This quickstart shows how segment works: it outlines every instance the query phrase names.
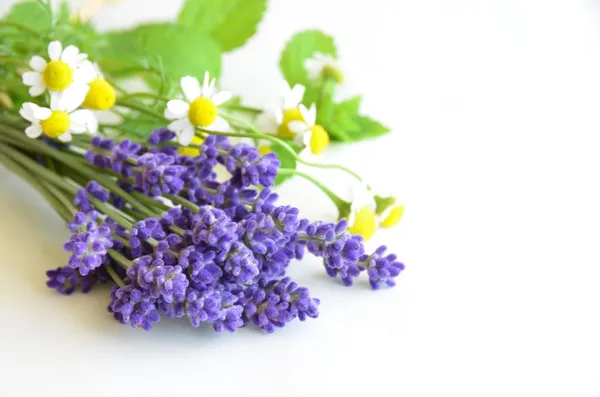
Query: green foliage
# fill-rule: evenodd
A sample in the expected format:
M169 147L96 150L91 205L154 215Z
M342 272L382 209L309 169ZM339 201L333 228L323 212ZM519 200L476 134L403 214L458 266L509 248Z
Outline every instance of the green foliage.
M332 37L318 30L308 30L296 34L287 44L281 55L280 64L280 69L284 77L290 86L297 84L301 84L307 87L307 93L312 94L304 98L312 99L317 96L314 92L314 83L308 79L307 71L304 66L304 61L312 56L316 51L325 54L337 55L337 51L335 43Z
M165 127L165 123L157 120L156 118L145 114L138 113L138 114L130 116L121 123L118 128L120 130L129 138L135 141L145 141L147 138L154 129Z
M34 31L39 32L44 32L50 29L52 25L52 17L47 7L35 0L29 0L14 4L5 17L7 21L17 23Z
M248 39L254 35L266 9L267 0L186 0L180 13L178 20L180 24L191 27L208 34L215 40L223 51L230 51L243 45Z
M181 77L188 75L203 78L205 71L209 71L211 76L218 77L220 73L221 63L220 49L213 39L205 33L192 27L166 23L140 25L130 30L110 33L106 36L108 43L107 56L101 64L109 70L128 69L133 71L144 67L162 71L166 78L178 81Z
M297 164L295 159L289 151L279 144L272 141L271 147L272 151L277 154L278 158L281 163L281 168L292 169L296 169ZM292 175L278 175L275 180L275 184L278 185L282 183L288 179L292 177ZM301 148L293 143L290 143L290 147L291 145L298 154Z
M350 142L379 136L389 132L389 129L380 123L367 116L359 115L361 96L356 96L347 100L334 105L332 118L324 127L328 132L332 140Z

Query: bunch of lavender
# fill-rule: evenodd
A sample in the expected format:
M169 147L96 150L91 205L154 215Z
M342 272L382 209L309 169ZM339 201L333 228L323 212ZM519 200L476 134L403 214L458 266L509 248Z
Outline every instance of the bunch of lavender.
M317 318L319 301L285 275L292 259L301 259L307 251L322 258L326 273L349 287L362 272L366 273L372 289L392 284L404 266L382 246L370 255L366 254L362 237L348 232L346 220L335 223L313 222L300 218L298 208L278 204L278 196L270 190L278 171L279 162L274 154L259 155L256 148L242 143L234 145L225 137L208 136L204 141L197 157L178 155L168 144L172 134L169 130L156 130L145 145L96 137L91 140L81 162L65 164L80 175L67 180L56 176L33 160L10 153L25 167L47 175L52 184L73 202L69 228L73 234L64 247L71 256L66 267L48 272L48 286L68 295L78 287L87 293L95 284L111 279L115 283L107 310L121 323L148 330L164 316L168 318L186 317L193 327L209 323L217 331L231 331L249 324L270 332L295 319ZM232 177L218 182L214 167L224 165Z

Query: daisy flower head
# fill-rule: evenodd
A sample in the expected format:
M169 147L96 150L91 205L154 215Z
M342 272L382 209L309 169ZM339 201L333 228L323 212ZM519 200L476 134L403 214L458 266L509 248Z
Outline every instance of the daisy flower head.
M96 133L98 128L98 122L94 114L91 110L82 109L76 110L82 103L86 93L84 90L78 90L59 93L54 93L51 95L50 108L42 107L30 102L24 103L20 111L21 116L32 124L26 128L25 132L28 137L34 139L43 134L51 138L56 138L62 142L68 142L72 139L72 134L80 134L85 132Z
M375 208L375 201L366 184L362 182L354 189L353 198L348 219L348 231L353 234L359 234L366 240L370 239L375 234L378 224Z
M218 115L218 106L224 103L230 99L232 95L229 91L217 91L215 87L216 79L211 80L208 72L206 71L202 87L197 78L190 76L183 77L180 81L180 86L186 100L176 99L168 101L164 114L167 119L174 121L169 124L168 128L176 133L180 144L186 146L190 144L195 134L196 126L208 130L225 130L229 127L227 123L223 118Z
M315 52L312 57L305 60L304 65L310 79L315 81L323 79L324 80L331 79L335 81L339 84L343 83L344 77L339 65L339 61L330 54L324 54L320 52Z
M256 118L255 123L259 129L267 133L286 138L294 138L295 134L289 130L288 125L290 121L304 121L303 117L299 109L299 105L303 99L306 88L302 85L298 84L289 89L283 97L280 106L272 110L263 112Z
M376 204L376 212L379 218L380 226L384 228L389 228L393 227L399 223L403 217L405 208L403 204L399 203L395 195L378 193L374 197Z
M64 50L60 41L51 41L48 46L48 51L49 61L37 55L32 57L28 65L34 70L23 73L22 78L23 83L30 87L29 92L31 96L39 96L47 90L54 92L61 92L72 88L77 90L81 87L85 87L95 78L96 73L92 64L86 59L87 55L80 52L78 48L72 45L67 46Z
M89 89L83 103L83 106L89 109L98 110L108 110L116 103L116 94L114 89L111 84L106 81L97 64L94 62L93 67L95 71L95 78L90 82L88 84Z
M295 120L288 122L288 129L294 133L294 140L296 144L310 149L310 153L316 155L322 152L330 143L330 139L326 130L320 125L316 123L316 105L312 104L308 109L302 104L299 105L299 110L302 116L302 120Z

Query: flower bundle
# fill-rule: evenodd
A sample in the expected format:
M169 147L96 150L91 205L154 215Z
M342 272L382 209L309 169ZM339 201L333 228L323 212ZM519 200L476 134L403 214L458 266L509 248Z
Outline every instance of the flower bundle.
M373 234L378 225L389 228L399 221L404 210L393 197L377 196L361 177L346 167L315 162L313 157L325 148L331 139L325 127L317 122L317 107L301 104L308 89L297 83L285 97L281 109L259 113L255 123L247 120L248 109L232 101L230 92L219 90L207 71L202 82L191 74L179 78L180 93L172 90L170 99L152 92L128 93L76 46L49 39L57 25L37 38L47 45L47 58L36 43L25 58L17 49L19 38L38 35L25 26L9 20L0 22L0 28L10 29L16 39L7 42L14 64L5 63L0 71L5 77L17 76L20 81L4 92L4 106L0 112L0 162L33 186L66 222L72 235L63 247L70 255L67 265L47 272L49 287L67 295L79 290L86 293L99 283L113 283L108 310L119 322L149 331L162 318L187 318L193 327L208 323L217 331L233 331L250 324L270 333L291 321L317 317L319 301L285 274L291 262L309 253L323 259L325 273L349 286L364 273L373 289L392 285L405 266L383 246L369 254L362 243ZM297 208L280 204L273 187L285 177L305 177L326 194L339 209L339 222L310 221L301 217ZM295 168L297 162L313 167L334 168L356 177L361 189L353 203L345 201L317 179ZM304 66L311 78L340 83L341 75L333 59L316 52ZM152 118L160 126L147 126L149 133L144 138L128 133L128 124L144 125L140 116ZM116 124L100 121L99 111L107 111L121 117ZM284 155L294 160L293 168L282 163Z

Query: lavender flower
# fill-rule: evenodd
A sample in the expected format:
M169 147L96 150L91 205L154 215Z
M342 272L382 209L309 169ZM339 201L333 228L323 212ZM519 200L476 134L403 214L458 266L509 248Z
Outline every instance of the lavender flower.
M277 170L280 165L279 161L274 153L269 153L263 156L260 155L257 148L243 143L239 143L227 151L222 152L218 159L219 162L224 165L231 174L231 183L236 186L241 187L245 187L255 185L260 185L266 187L274 186L274 180L277 175Z
M204 287L213 284L218 281L223 274L222 268L215 263L216 252L213 248L207 247L202 250L199 247L191 246L181 251L178 260L179 265L185 270L196 288Z
M317 299L311 298L308 289L299 287L288 276L280 280L274 280L270 281L262 280L257 284L251 286L242 291L239 302L244 308L244 316L246 320L258 327L270 333L296 318L302 321L309 317L314 318L318 317L318 310L317 306L321 302Z
M147 331L151 330L153 324L159 322L160 317L156 309L155 300L147 293L132 285L127 285L122 288L115 286L111 293L111 301L108 307L108 311L114 314L115 318L124 324L129 323L133 327L137 327L142 328Z
M390 286L395 286L396 284L394 278L398 276L405 268L404 264L398 261L395 254L384 255L387 248L386 246L380 246L372 255L363 255L360 260L362 266L366 267L370 285L375 290L380 289L383 284Z
M136 159L142 148L139 143L135 143L128 139L123 140L117 144L111 139L107 139L96 136L92 140L92 148L85 155L86 160L90 163L100 168L111 168L114 172L127 177L133 176L131 159Z
M106 189L97 182L92 180L92 181L88 182L87 186L86 187L86 191L93 197L104 203L108 201L110 194Z
M144 253L144 247L142 243L145 240L151 238L158 240L165 238L166 234L158 220L154 218L149 218L139 222L131 229L129 239L130 243L131 255L134 259L140 256Z
M72 253L69 263L69 267L78 269L81 275L85 276L92 270L98 267L102 264L103 257L107 254L107 250L113 246L110 228L105 226L101 226L85 233L76 233L72 235L70 240L64 246L65 251Z
M242 284L246 284L259 274L258 263L251 250L247 246L237 240L231 245L231 249L225 254L223 253L216 258L216 262L220 264L226 273L234 277L235 281Z
M238 225L229 218L223 210L207 206L202 206L199 210L199 216L193 228L192 235L192 240L194 244L204 243L209 246L217 248L225 252L229 251L232 244L238 240Z
M97 227L96 219L97 219L99 214L96 210L92 210L88 212L77 212L74 216L72 220L68 224L69 230L74 231L83 232L90 231Z
M175 157L162 153L146 153L137 159L138 171L135 176L137 186L146 194L152 197L158 196L164 193L169 194L176 194L183 188L184 182L180 175L185 171L185 167L175 164Z
M91 211L94 209L91 203L88 198L88 193L86 189L82 188L80 188L76 193L73 202L76 208L80 211L86 213Z
M177 297L184 295L189 283L180 266L171 266L165 265L163 261L159 259L153 259L152 256L144 256L137 259L131 267L127 269L127 275L138 288L148 293L153 298L161 297L165 302L170 303L174 301Z

